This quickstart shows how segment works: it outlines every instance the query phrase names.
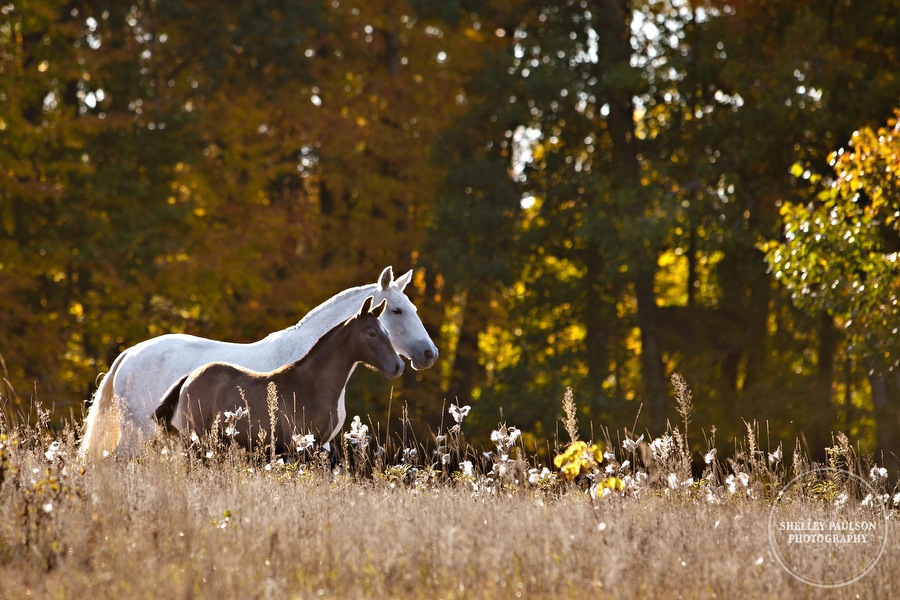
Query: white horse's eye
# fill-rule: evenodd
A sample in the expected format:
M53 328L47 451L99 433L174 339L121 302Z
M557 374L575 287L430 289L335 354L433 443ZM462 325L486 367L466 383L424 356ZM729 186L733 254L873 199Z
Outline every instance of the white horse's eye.
M403 312L401 308L397 307L392 309L392 313L396 315L400 315L404 313Z

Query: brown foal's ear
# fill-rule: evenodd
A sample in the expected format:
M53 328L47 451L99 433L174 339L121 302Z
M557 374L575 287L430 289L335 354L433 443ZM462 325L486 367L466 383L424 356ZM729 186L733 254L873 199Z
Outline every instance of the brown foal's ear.
M371 309L371 313L377 318L381 316L385 309L387 304L386 299L383 299L381 303L375 307Z
M373 296L368 296L364 301L360 310L357 316L362 316L370 312L373 300Z

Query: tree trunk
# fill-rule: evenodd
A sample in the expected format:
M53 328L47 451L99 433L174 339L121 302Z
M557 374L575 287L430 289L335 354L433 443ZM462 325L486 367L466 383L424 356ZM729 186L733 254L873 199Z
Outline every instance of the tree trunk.
M897 414L891 407L888 381L884 376L872 371L869 376L873 405L873 409L876 425L876 437L877 441L876 458L880 465L882 454L886 459L894 455L892 470L896 471L897 467L896 457L900 452L900 445L897 440L898 430Z
M475 287L468 290L465 299L456 350L450 377L449 387L447 391L447 400L458 405L466 404L470 402L473 390L477 384L483 381L482 368L478 361L479 354L478 341L479 335L486 326L486 295L480 287Z
M838 340L832 317L824 312L820 316L818 327L819 341L817 352L818 364L813 402L814 408L807 433L807 439L810 446L810 452L814 455L823 452L824 448L830 444L831 434L836 428L836 411L832 401L834 372L834 359Z
M602 267L602 259L598 252L592 248L593 252L587 258L587 292L583 301L582 311L586 330L586 350L585 355L588 368L588 387L586 391L589 399L598 398L602 391L602 386L609 374L610 368L609 345L609 332L612 322L610 312L603 301L598 301L597 297L603 293L598 288L603 276L597 272Z
M635 277L635 286L638 310L638 323L641 335L641 360L645 399L649 409L652 429L655 433L661 433L666 428L666 398L665 375L659 336L656 299L653 285L654 281L653 271L640 270Z
M639 225L645 212L646 191L641 183L640 164L635 143L633 99L639 79L630 63L631 53L630 3L622 0L596 0L594 4L599 45L598 67L602 85L601 93L609 108L606 124L612 147L613 192L623 204L621 213L630 223L628 236L624 241L626 254L632 257L629 272L633 277L637 302L637 319L641 337L641 360L645 399L648 405L653 428L658 431L664 430L666 419L665 377L659 335L654 281L657 262L653 243L647 243L646 232Z

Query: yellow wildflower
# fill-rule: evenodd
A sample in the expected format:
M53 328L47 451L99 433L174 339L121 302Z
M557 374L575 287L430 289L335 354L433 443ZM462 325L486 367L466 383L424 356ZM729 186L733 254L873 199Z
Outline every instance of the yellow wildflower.
M604 478L600 485L602 487L610 489L612 491L624 491L624 482L622 479L615 477L608 477Z
M602 449L596 443L588 446L586 442L580 441L576 441L571 444L560 454L554 458L554 464L560 471L566 479L573 479L583 472L588 473L592 472L598 468L603 459Z

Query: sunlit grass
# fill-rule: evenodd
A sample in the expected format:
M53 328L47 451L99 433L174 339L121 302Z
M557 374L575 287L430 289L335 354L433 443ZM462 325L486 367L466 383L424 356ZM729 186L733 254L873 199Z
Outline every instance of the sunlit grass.
M515 424L497 424L492 448L474 449L463 441L467 407L450 407L451 428L428 443L409 448L369 435L369 428L356 418L340 441L343 457L334 460L300 437L296 456L272 460L266 447L253 457L226 440L156 440L140 460L80 464L74 427L53 431L46 417L28 425L2 424L0 443L0 597L142 598L237 597L505 598L510 597L690 598L879 597L900 585L900 549L892 542L869 575L833 592L800 582L779 565L770 548L767 525L775 496L796 474L813 466L798 452L786 457L781 447L760 449L754 424L748 424L747 437L733 452L713 447L697 458L704 467L701 476L693 475L684 425L653 436L604 433L599 440L580 440L569 393L569 442L559 447L552 465L542 464L527 453ZM860 475L877 491L862 501L881 504L893 522L900 496L882 467L857 456L846 438L838 436L828 452L830 466ZM681 405L686 424L690 406Z

